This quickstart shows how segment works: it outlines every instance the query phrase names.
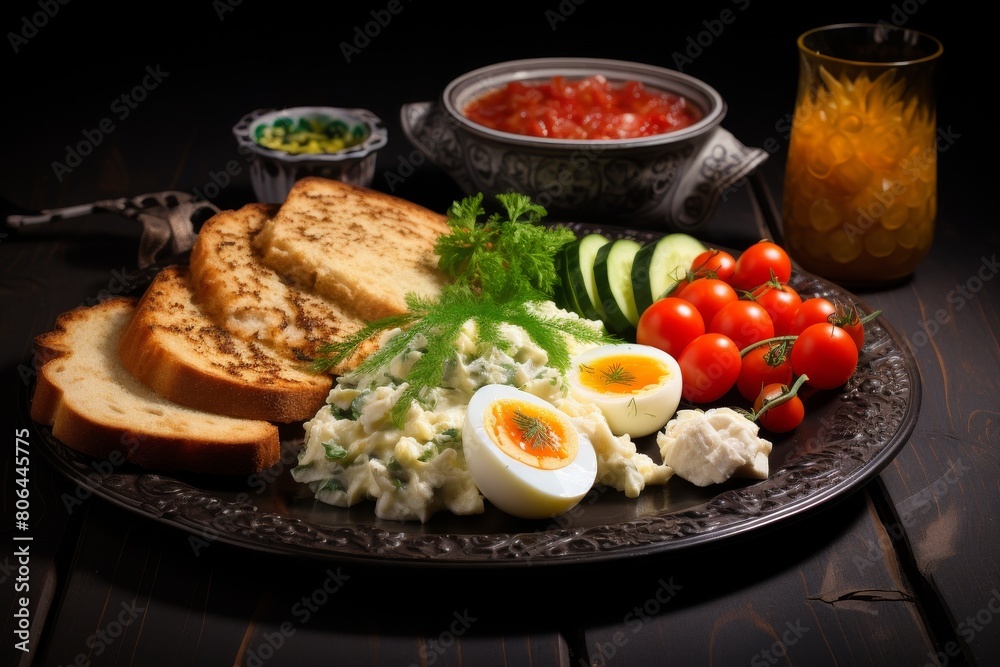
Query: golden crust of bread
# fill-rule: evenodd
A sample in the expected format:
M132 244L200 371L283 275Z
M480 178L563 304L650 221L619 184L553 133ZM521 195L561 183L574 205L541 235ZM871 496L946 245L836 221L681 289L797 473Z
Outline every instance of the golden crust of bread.
M324 403L332 384L330 375L312 372L306 363L292 361L260 343L243 339L218 324L201 310L190 282L187 269L175 265L161 270L143 295L121 337L118 350L125 367L154 391L172 401L202 410L228 416L288 423L311 418Z
M190 267L172 266L161 270L140 299L116 298L60 315L53 331L36 338L42 364L31 407L33 419L52 426L53 435L69 446L95 457L119 456L148 469L226 474L256 472L272 466L281 458L277 423L310 420L325 404L335 374L347 372L378 347L371 338L353 358L323 374L309 367L325 344L339 342L362 329L368 321L407 311L406 294L435 298L445 283L434 250L438 238L449 231L446 217L391 195L329 179L307 177L296 183L283 205L252 203L237 210L220 212L202 226L191 254Z
M381 192L324 178L306 177L296 183L274 216L265 222L254 242L265 264L297 284L337 303L347 304L367 321L406 312L405 295L411 292L426 297L436 297L446 282L434 250L438 238L449 231L446 217L416 204Z
M121 333L134 314L136 301L126 297L114 297L92 306L80 307L60 315L53 330L35 338L40 366L31 406L32 419L51 426L53 435L69 447L93 457L130 462L148 469L216 474L243 474L260 472L281 460L278 427L266 421L230 418L189 408L168 400L151 390L128 372L118 355L117 344Z
M202 310L220 325L240 337L267 345L292 359L307 361L315 359L323 345L339 341L361 329L366 322L347 308L292 284L262 262L254 247L254 239L277 210L277 205L253 203L236 210L222 210L203 224L190 254L190 277ZM343 373L354 367L376 347L372 341L350 360L329 370L334 373Z

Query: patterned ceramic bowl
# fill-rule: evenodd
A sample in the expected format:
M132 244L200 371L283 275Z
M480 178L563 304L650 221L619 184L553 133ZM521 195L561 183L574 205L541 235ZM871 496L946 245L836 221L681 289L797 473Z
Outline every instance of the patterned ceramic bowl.
M530 195L548 209L551 218L655 228L691 229L700 226L712 213L722 192L766 160L766 151L747 148L721 127L727 108L720 94L702 81L679 72L640 63L590 58L540 58L505 62L471 71L451 81L437 101L405 104L400 111L404 134L429 160L447 172L466 194L481 192L490 197L499 192L515 191ZM597 75L605 77L613 86L635 81L650 89L680 96L697 110L698 121L686 127L650 136L614 139L560 139L528 136L492 129L471 120L464 112L469 102L513 82L546 82L557 76L572 81Z
M256 197L260 202L281 203L295 182L305 176L319 176L343 181L354 185L369 186L374 178L376 152L387 144L387 132L380 118L368 110L315 106L279 109L259 109L244 116L232 129L240 149L253 157L250 163L251 180Z

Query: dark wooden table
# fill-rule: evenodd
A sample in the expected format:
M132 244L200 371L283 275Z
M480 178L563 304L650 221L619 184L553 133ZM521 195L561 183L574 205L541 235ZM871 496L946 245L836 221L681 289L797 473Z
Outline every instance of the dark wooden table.
M463 26L445 11L397 1L327 9L310 17L303 9L222 2L184 11L166 6L128 9L115 26L97 8L39 2L8 8L8 90L1 186L8 214L165 190L204 191L214 182L223 209L254 199L229 127L253 108L317 103L371 108L388 122L391 144L380 154L375 186L441 211L462 193L438 171L420 160L398 129L399 104L431 98L451 79L469 68L509 58L542 55L593 55L679 67L717 87L730 105L725 125L744 142L773 153L761 171L772 193L780 195L787 124L795 83L794 37L806 27L848 20L891 21L933 32L947 44L939 109L939 211L934 248L909 282L856 293L900 334L918 364L922 401L914 431L896 457L864 487L805 516L715 547L589 567L420 569L282 556L218 542L202 545L193 534L98 498L54 469L24 408L32 377L32 337L51 328L57 313L119 291L136 266L139 227L112 214L96 214L37 229L0 232L0 296L4 307L0 367L5 438L0 542L1 664L22 665L620 665L1000 665L1000 367L996 141L981 96L965 85L990 67L977 59L974 18L930 2L808 10L798 17L747 2L703 3L654 21L610 3L588 0L483 10L488 18ZM739 248L760 234L749 187L735 190L702 233L704 239ZM19 479L27 479L28 499L18 506ZM71 165L70 148L88 152ZM23 510L28 530L15 528Z

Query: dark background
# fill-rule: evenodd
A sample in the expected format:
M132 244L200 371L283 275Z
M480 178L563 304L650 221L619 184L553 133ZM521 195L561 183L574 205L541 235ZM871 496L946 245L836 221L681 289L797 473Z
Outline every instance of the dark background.
M804 30L824 24L853 21L886 22L929 32L944 42L945 54L938 71L938 125L961 139L939 155L941 198L989 197L997 173L994 136L986 121L986 100L995 84L995 61L982 12L946 0L812 3L766 3L761 0L713 0L695 3L630 3L599 0L449 4L403 0L316 4L216 0L176 7L166 3L134 3L117 9L80 1L39 0L12 3L4 11L5 118L0 194L12 209L36 209L82 203L80 191L115 198L171 189L200 192L232 159L241 160L230 128L243 114L257 108L316 104L369 108L386 121L391 143L379 154L374 187L388 191L386 173L398 173L413 149L399 127L400 104L435 98L450 80L469 69L509 59L548 56L584 56L634 60L684 71L716 87L729 104L724 126L746 144L771 150L765 174L778 191L798 70L795 38ZM462 194L437 169L426 165L393 189L393 193L441 211ZM115 126L78 168L58 179L52 165L67 160L67 145L77 145L107 117ZM114 101L141 83L148 67L168 74L123 120ZM254 199L245 168L213 200L220 207L236 207ZM347 61L342 46L375 21L372 11L390 20ZM136 166L152 158L174 166L169 183ZM958 173L947 166L960 152L976 156L983 169Z

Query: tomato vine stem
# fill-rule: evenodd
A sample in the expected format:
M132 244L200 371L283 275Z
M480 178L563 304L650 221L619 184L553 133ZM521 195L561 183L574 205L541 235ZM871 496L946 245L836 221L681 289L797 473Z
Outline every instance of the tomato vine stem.
M809 378L804 374L797 377L792 386L788 388L775 398L764 401L759 411L750 411L750 419L755 422L765 412L770 408L778 406L796 396L799 389Z
M742 349L740 353L741 357L745 357L749 352L758 347L777 342L794 342L798 335L782 335L760 340ZM882 310L879 309L859 319L862 324L869 322L882 314Z
M863 317L858 318L863 324L868 322L874 319L882 314L882 310L879 309Z
M776 342L793 341L797 338L797 335L783 335L760 340L760 341L753 343L741 350L741 357L743 357L752 350L758 347Z

